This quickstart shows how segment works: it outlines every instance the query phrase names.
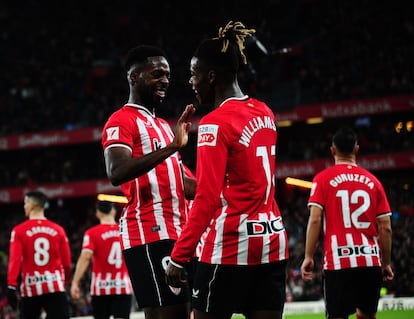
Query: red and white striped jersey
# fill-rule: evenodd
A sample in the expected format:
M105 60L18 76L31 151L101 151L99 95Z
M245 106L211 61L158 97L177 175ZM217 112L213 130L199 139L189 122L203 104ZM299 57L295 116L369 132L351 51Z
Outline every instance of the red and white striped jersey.
M173 260L183 263L191 259L203 233L207 230L200 258L201 262L216 264L243 265L256 265L288 259L288 246L287 237L282 218L275 200L275 161L277 135L273 112L264 103L246 96L240 99L232 98L225 101L216 109L202 118L199 124L198 135L196 175L197 179L197 189L188 220L179 239L176 243L171 256Z
M307 206L315 205L321 207L324 211L323 225L324 235L324 269L330 270L381 265L378 241L378 235L376 219L382 216L391 215L391 210L383 187L379 181L373 174L359 166L347 163L339 163L318 173L314 178L311 191Z
M117 224L100 224L88 229L85 233L83 239L82 250L89 250L92 254L92 268L91 295L115 295L132 294L132 288L126 266L124 261L120 242L119 227Z
M121 189L127 198L128 202L119 221L122 248L126 249L164 239L177 239L187 218L187 211L184 192L184 188L180 154L176 152L154 168L141 176L121 185ZM115 147L124 147L129 149L133 158L144 156L168 145L173 141L174 134L168 123L163 119L156 117L145 108L135 104L127 104L111 115L104 127L102 137L102 144L104 149Z
M20 292L22 297L32 297L50 293L65 292L65 284L68 284L71 276L71 258L70 249L66 233L61 226L47 219L29 219L16 226L12 229L10 243L10 251L8 269L8 285L17 287L20 274L21 276Z

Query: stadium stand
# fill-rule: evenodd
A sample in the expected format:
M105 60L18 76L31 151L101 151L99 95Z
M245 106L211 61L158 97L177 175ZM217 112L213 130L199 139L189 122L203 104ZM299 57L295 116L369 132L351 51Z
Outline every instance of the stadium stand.
M241 80L247 94L262 98L273 107L279 124L277 198L283 212L290 238L291 253L288 281L289 301L319 300L321 296L320 276L313 284L304 283L299 275L307 216L306 205L308 189L286 185L284 178L288 176L310 180L316 172L331 162L328 150L330 136L339 125L346 123L357 129L360 139L362 164L374 170L385 186L393 211L394 245L393 258L397 278L385 288L396 297L414 296L413 239L406 235L414 233L414 61L414 25L406 8L397 1L380 1L373 7L369 0L333 2L326 0L264 1L261 6L250 1L162 2L155 11L150 3L127 0L121 5L111 1L60 2L32 0L24 2L7 2L0 16L2 46L0 50L0 109L0 213L3 221L0 226L0 319L10 314L6 298L6 282L9 235L12 227L23 219L22 197L25 190L42 187L51 198L48 217L62 224L69 234L74 263L79 253L83 231L95 222L93 209L96 193L120 193L106 179L101 148L99 142L101 128L108 115L125 101L127 92L122 70L122 57L127 48L139 42L156 43L165 48L172 62L172 80L170 94L162 116L170 119L172 126L185 104L195 101L188 83L188 59L199 40L231 16L256 27L258 37L268 50L264 52L253 43L250 47L251 67L242 70ZM195 170L195 128L188 147L181 153L188 166ZM89 298L87 294L79 304L73 304L72 314L77 316L90 314ZM306 120L323 117L323 122L311 125ZM193 12L189 17L182 17L183 10ZM203 110L198 110L195 126ZM85 292L89 280L85 278Z

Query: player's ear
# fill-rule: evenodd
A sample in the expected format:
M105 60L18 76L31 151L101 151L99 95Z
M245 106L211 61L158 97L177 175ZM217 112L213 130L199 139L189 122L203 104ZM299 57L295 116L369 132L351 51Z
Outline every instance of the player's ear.
M354 152L355 155L357 155L359 151L359 145L357 145L359 144L355 145Z
M334 146L332 144L330 148L330 149L332 156L335 156L336 154L336 150Z

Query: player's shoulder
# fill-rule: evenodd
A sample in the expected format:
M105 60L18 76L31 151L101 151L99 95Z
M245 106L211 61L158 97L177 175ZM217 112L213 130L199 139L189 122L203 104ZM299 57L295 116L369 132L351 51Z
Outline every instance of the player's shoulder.
M123 105L123 106L113 112L108 118L107 123L109 122L116 121L118 120L127 118L129 114L131 114L133 110L125 105Z
M92 226L88 228L85 232L86 233L90 235L98 234L104 231L105 231L106 228L104 226L106 225L102 224L98 224L93 226Z

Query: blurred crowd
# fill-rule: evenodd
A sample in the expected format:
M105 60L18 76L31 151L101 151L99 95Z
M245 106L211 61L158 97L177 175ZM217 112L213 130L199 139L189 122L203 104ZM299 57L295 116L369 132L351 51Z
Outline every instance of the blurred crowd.
M247 47L250 65L242 69L240 79L246 93L264 99L276 112L290 109L298 105L374 97L414 94L414 25L409 10L399 1L372 2L367 0L355 1L305 0L229 1L158 2L156 8L149 2L126 0L121 3L110 1L61 2L29 0L24 2L8 2L0 9L0 66L2 71L0 75L0 136L4 135L103 125L108 115L126 101L128 90L121 59L130 47L140 43L158 44L165 49L170 59L172 70L171 86L165 108L159 112L165 118L175 118L187 103L194 102L194 95L188 84L190 56L201 38L216 35L218 26L224 25L229 19L240 20L257 31L257 37L266 49L252 41ZM71 146L1 152L0 169L0 188L72 181L105 177L102 150L98 142ZM412 171L378 172L388 194L393 212L393 264L397 277L386 289L396 296L414 296L413 243L410 234L414 233L414 184ZM306 206L307 190L280 185L277 189L277 199L282 210L289 236L290 254L288 281L288 300L317 300L322 298L320 268L316 280L311 284L302 282L299 270L304 251L304 239L308 214ZM279 128L278 162L309 160L329 157L330 135L340 122L333 121L315 126L298 123L289 128ZM376 154L414 149L413 133L404 132L397 134L393 128L395 122L409 118L413 113L366 117L361 125L355 118L346 120L358 131L362 154ZM74 265L79 254L84 230L95 223L93 197L63 200L52 200L47 215L64 226L69 235ZM0 229L0 317L7 307L5 289L10 228L24 219L22 203L2 206ZM195 169L195 137L192 133L189 145L181 154L189 168ZM73 315L90 314L90 306L87 292L81 303L73 305ZM85 292L88 288L88 278L84 278ZM187 17L182 12L191 12Z
M257 38L264 47L258 46L256 41L250 41L246 48L250 64L242 69L240 80L247 93L264 99L276 110L288 109L298 105L360 98L412 94L414 86L414 23L404 2L387 0L373 4L370 0L352 1L308 0L226 1L198 1L190 2L162 1L155 7L149 2L127 0L120 3L109 1L60 2L30 0L23 2L8 2L3 4L0 12L1 38L0 57L0 102L2 113L0 120L0 135L7 134L102 125L109 114L127 100L127 84L122 67L122 59L128 49L140 43L158 44L166 50L172 67L171 87L165 107L161 112L164 117L175 117L187 103L194 102L194 95L189 86L189 60L201 38L216 36L219 26L223 26L229 19L240 20L257 31Z

